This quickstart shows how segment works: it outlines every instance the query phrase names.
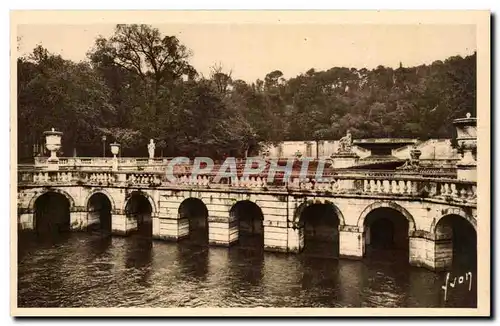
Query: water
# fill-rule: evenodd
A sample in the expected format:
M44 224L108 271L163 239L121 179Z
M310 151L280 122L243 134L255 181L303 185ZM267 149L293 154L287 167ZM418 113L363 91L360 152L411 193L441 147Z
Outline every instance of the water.
M50 241L43 241L32 236L21 235L18 250L18 307L25 307L446 307L476 307L475 281L471 292L464 286L448 290L448 301L444 302L444 293L441 287L444 283L445 273L435 273L422 268L410 267L406 261L396 259L392 256L355 261L334 259L308 254L279 254L238 247L225 248L197 246L188 241L175 243L145 239L139 236L121 237L103 237L98 234L80 233L68 233Z

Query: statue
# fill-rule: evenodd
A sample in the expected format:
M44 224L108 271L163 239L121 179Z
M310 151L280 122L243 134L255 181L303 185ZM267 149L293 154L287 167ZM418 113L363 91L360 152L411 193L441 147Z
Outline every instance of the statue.
M150 143L148 145L149 158L152 159L154 157L155 145L154 140L152 139L150 139Z
M351 153L352 151L352 138L351 134L349 130L347 130L346 136L342 137L339 142L338 154L339 153Z

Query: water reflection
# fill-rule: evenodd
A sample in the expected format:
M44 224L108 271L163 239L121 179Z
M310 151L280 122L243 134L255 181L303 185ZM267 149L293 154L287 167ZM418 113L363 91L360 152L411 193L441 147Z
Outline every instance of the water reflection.
M441 287L444 283L445 273L434 273L425 269L412 267L405 261L372 255L368 259L360 261L341 260L304 254L299 255L265 252L257 247L236 245L230 248L199 246L188 242L172 243L154 240L138 235L126 237L106 237L83 233L73 233L48 242L36 237L20 237L18 279L18 301L20 307L76 307L80 306L101 307L138 306L151 307L375 307L473 307L477 304L476 280L474 276L471 292L465 286L448 291L448 301L444 301Z
M177 258L180 265L180 271L183 275L186 278L193 282L205 282L207 277L208 271L208 246L202 246L187 242L184 242L179 245L177 253Z
M132 239L132 241L128 241L126 250L125 259L125 264L126 272L132 274L135 281L138 285L148 287L150 286L149 279L151 275L152 270L150 265L152 260L152 240L150 239L138 236L135 236L135 239Z

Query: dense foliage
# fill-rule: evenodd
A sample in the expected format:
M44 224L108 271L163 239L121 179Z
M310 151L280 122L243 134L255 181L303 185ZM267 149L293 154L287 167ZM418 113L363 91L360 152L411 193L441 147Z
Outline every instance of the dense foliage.
M380 66L373 70L337 67L324 71L310 70L286 81L281 71L275 70L251 84L231 78L231 73L215 65L210 76L202 78L189 63L191 52L174 36L162 36L157 29L146 25L117 25L113 36L108 39L99 37L88 53L88 61L76 63L50 53L41 46L37 46L30 55L18 59L18 152L20 158L33 156L32 145L43 142L43 132L53 127L64 132L62 155L102 156L102 136L107 135L108 142L116 141L122 144L122 156L147 156L147 144L150 138L156 139L157 153L164 156L183 155L189 156L204 155L219 157L226 155L242 156L257 149L257 143L286 140L339 139L349 128L354 138L387 137L450 138L453 134L452 120L469 112L476 115L476 54L464 58L457 56L415 67L401 67L394 69Z

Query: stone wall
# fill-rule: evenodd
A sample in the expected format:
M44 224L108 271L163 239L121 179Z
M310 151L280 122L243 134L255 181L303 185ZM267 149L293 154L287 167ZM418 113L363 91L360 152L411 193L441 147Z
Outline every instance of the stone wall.
M304 236L307 231L300 222L300 211L306 206L313 203L324 203L332 205L339 220L338 233L340 255L343 257L362 258L365 252L365 245L371 241L366 238L365 219L372 210L383 207L393 209L399 213L402 219L406 219L409 225L408 234L398 236L408 238L410 264L432 268L441 268L450 265L450 252L452 245L443 229L436 230L436 226L441 218L450 214L461 216L476 227L477 210L421 200L400 198L391 199L372 197L338 195L334 197L329 197L311 194L295 195L252 193L207 190L203 191L183 191L155 189L135 189L71 186L54 188L37 187L21 190L18 195L18 225L20 230L34 228L34 204L37 197L48 191L55 191L67 197L70 203L70 222L73 230L84 230L88 224L96 219L88 209L88 200L93 193L100 192L108 196L112 205L112 233L125 235L137 229L137 220L125 214L126 203L133 193L139 191L149 200L152 208L152 236L157 239L172 240L179 240L189 236L189 219L179 215L179 207L186 198L196 198L206 206L208 213L208 242L214 245L229 246L238 242L239 234L239 224L237 218L230 213L233 206L240 201L250 201L259 206L263 214L263 234L265 250L298 253L304 248Z

